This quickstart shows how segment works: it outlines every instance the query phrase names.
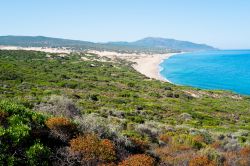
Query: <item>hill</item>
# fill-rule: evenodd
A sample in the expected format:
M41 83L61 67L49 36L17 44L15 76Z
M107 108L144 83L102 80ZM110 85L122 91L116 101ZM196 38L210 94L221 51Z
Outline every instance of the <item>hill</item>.
M84 49L86 48L90 48L96 46L96 44L90 42L75 40L63 39L59 38L55 38L40 36L0 36L0 45L9 45L27 47L74 47L78 48L79 47Z
M102 165L118 166L137 165L153 166L158 165L171 165L175 166L184 165L197 166L214 165L250 165L250 159L250 98L245 96L239 96L230 92L222 91L209 91L186 87L177 86L166 82L151 80L137 72L131 67L131 63L122 60L110 61L101 62L100 57L94 54L76 53L63 57L58 54L30 51L12 51L0 50L0 150L0 165L91 165L95 166ZM200 94L195 96L190 95L190 92Z
M147 38L133 42L116 42L100 43L86 42L88 41L72 40L66 39L54 38L39 36L31 37L33 36L0 36L0 45L8 45L28 47L30 46L37 47L70 47L76 49L92 49L101 50L124 51L135 51L140 52L138 51L155 52L163 52L186 51L196 51L213 50L216 48L202 44L197 44L190 42L171 39L157 38Z
M173 39L157 38L152 37L148 37L134 42L112 42L113 45L122 45L133 46L149 48L172 50L191 51L200 51L215 50L215 48L204 44L198 44L186 41L182 41Z

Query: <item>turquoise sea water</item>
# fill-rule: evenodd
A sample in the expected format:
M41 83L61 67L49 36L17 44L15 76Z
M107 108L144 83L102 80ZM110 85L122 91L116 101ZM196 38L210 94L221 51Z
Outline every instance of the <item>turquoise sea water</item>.
M173 83L180 85L184 85L191 86L199 88L207 89L211 89L228 90L236 92L242 94L250 95L250 50L228 50L224 51L217 51L201 52L180 54L175 55L164 61L160 65L162 69L160 73L164 77Z

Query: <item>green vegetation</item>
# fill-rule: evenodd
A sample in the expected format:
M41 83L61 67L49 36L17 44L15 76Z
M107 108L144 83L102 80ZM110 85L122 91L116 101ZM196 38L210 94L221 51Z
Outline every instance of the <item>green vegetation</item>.
M182 87L149 79L135 71L128 62L120 60L113 62L100 62L96 56L77 53L73 53L69 56L63 57L56 54L49 54L41 52L27 51L0 51L0 165L141 165L137 161L159 165L249 165L250 152L249 148L250 142L250 98L222 91L204 91L188 87ZM82 61L80 57L87 57L89 61Z

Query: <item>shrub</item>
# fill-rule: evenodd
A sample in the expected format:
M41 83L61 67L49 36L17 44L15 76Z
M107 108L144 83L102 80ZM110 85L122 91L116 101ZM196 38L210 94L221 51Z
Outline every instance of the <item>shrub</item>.
M113 163L107 163L98 165L99 166L117 166L117 164Z
M119 162L119 166L154 166L156 164L155 159L147 155L143 154L135 154L137 155L133 155L129 157L125 160L120 163Z
M15 126L23 124L28 124L29 123L29 119L27 118L20 117L19 115L13 115L9 117L8 120L8 124L12 126Z
M197 149L201 149L205 144L204 141L204 137L201 135L197 135L193 137L193 141L192 146Z
M26 151L26 155L28 160L29 165L35 166L36 165L42 165L44 166L49 165L49 161L48 160L50 155L50 151L45 145L44 147L41 143L37 143L32 146Z
M167 144L171 142L172 138L170 135L166 134L163 134L159 136L159 139L165 143L167 143Z
M9 156L5 154L0 153L0 165L5 166L5 165L8 166L14 166L16 163L16 158L13 156Z
M4 135L5 133L5 129L4 128L0 126L0 137Z
M36 113L34 113L31 118L33 123L34 123L34 127L39 128L44 127L45 120L48 118L42 114Z
M15 126L11 126L7 129L7 133L10 138L14 144L17 144L22 141L29 136L29 133L31 129L29 126L22 124L20 124Z
M134 146L135 151L141 153L142 153L149 149L149 142L138 138L132 137L130 138L129 138L132 143Z
M58 117L54 117L49 119L44 123L46 124L48 128L53 129L55 129L62 126L71 126L71 124L70 120L66 119L68 118Z
M159 98L163 97L158 93L154 92L152 92L148 94L153 97Z
M201 149L199 152L200 155L201 153L201 156L207 156L209 160L215 161L214 162L218 165L223 165L225 161L225 158L217 151L216 150L216 149L209 147L208 147Z
M1 110L0 111L0 124L3 124L6 120L6 118L10 115L8 113Z
M243 147L240 151L241 152L239 152L241 156L246 157L250 157L250 146L245 146L247 147Z
M224 155L226 159L225 165L227 166L228 164L228 166L233 165L239 165L237 164L239 160L239 158L236 152L237 151L231 151L229 152L224 153Z
M239 161L239 166L249 166L250 164L250 159L249 159L244 158Z
M250 164L250 146L246 146L242 148L239 152L237 158L239 159L237 164L241 166L249 166Z
M133 130L125 130L121 133L125 136L131 138L140 138L141 140L142 137L139 133Z
M189 163L189 166L216 166L216 164L212 161L209 160L208 157L204 156L197 156L193 158L192 158Z
M67 98L68 97L62 96L53 95L46 99L47 101L48 99L47 103L42 103L38 105L37 104L35 109L39 111L39 112L43 112L51 114L55 116L62 116L70 118L73 118L80 115L80 112L78 108L77 108L72 100Z
M76 138L71 140L70 143L70 151L77 154L78 153L82 156L82 160L88 161L107 162L111 162L115 160L116 160L116 156L115 147L110 140L104 139L105 140L100 140L96 135L92 134L88 134L84 136L79 136Z
M136 126L136 131L140 134L147 137L152 141L156 141L159 134L159 129L158 129L153 125L147 122L148 123L142 124L140 124Z
M100 147L99 147L101 152L100 155L100 159L104 161L114 161L116 158L115 146L113 144L110 140L106 139L102 140L100 143Z
M127 83L128 87L132 87L130 88L135 87L135 83L134 82L129 82L128 85Z
M173 139L172 144L175 146L182 145L186 146L190 146L196 149L201 149L204 145L204 143L200 141L204 140L201 138L203 137L198 136L194 136L194 137L190 135L186 134L179 134L181 135L177 135L173 136Z
M90 97L88 98L92 101L96 101L95 102L99 100L98 97L100 96L97 94L92 94L88 96Z
M11 115L12 114L16 113L17 114L23 114L21 113L25 112L26 108L22 105L17 104L8 100L1 100L0 103L0 108L7 112L7 113Z
M61 147L57 149L56 150L55 152L51 154L51 165L56 166L69 166L67 165L71 166L82 165L84 164L81 164L81 160L80 160L81 158L70 152L69 147Z
M176 135L171 138L173 138L172 141L172 146L175 146L176 147L181 145L184 146L192 147L193 143L192 137L190 135L184 134L179 134L181 135Z
M215 149L219 149L221 146L221 142L217 141L213 142L210 146Z
M132 121L136 123L144 123L145 119L144 117L140 116L128 116L127 118Z
M164 165L187 165L187 164L191 157L192 158L195 151L191 149L188 147L182 146L184 145L179 145L178 147L168 146L160 147L155 149L155 153L161 160L161 164Z
M78 124L78 130L83 133L92 133L92 132L96 133L99 137L104 138L111 138L113 134L112 133L110 130L109 126L108 128L109 121L105 118L100 117L93 113L92 114L86 115L80 118L76 118L76 120Z
M71 122L71 121L66 118L60 117L55 117L48 119L45 123L48 128L50 129L52 136L58 138L63 141L67 141L69 139L75 134L76 130L76 125L72 123Z

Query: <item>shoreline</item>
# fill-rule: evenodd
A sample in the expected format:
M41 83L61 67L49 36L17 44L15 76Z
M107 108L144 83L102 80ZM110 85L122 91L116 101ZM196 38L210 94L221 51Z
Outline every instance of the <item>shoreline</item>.
M163 61L179 53L166 53L168 54L157 55L153 55L146 57L141 57L134 61L132 61L137 63L132 66L132 67L139 72L144 75L152 79L154 79L162 81L171 83L171 81L170 81L164 77L160 74L161 70L163 70L161 66L160 65Z
M157 54L150 54L142 53L138 54L132 53L119 53L115 52L103 51L90 50L89 53L93 53L98 55L101 57L107 57L113 60L117 58L126 60L130 62L132 62L136 63L132 65L132 66L135 70L149 78L171 83L170 81L163 77L160 73L161 69L162 71L160 64L165 60L171 57L172 56L179 54L181 54L184 52L179 53L175 53Z

